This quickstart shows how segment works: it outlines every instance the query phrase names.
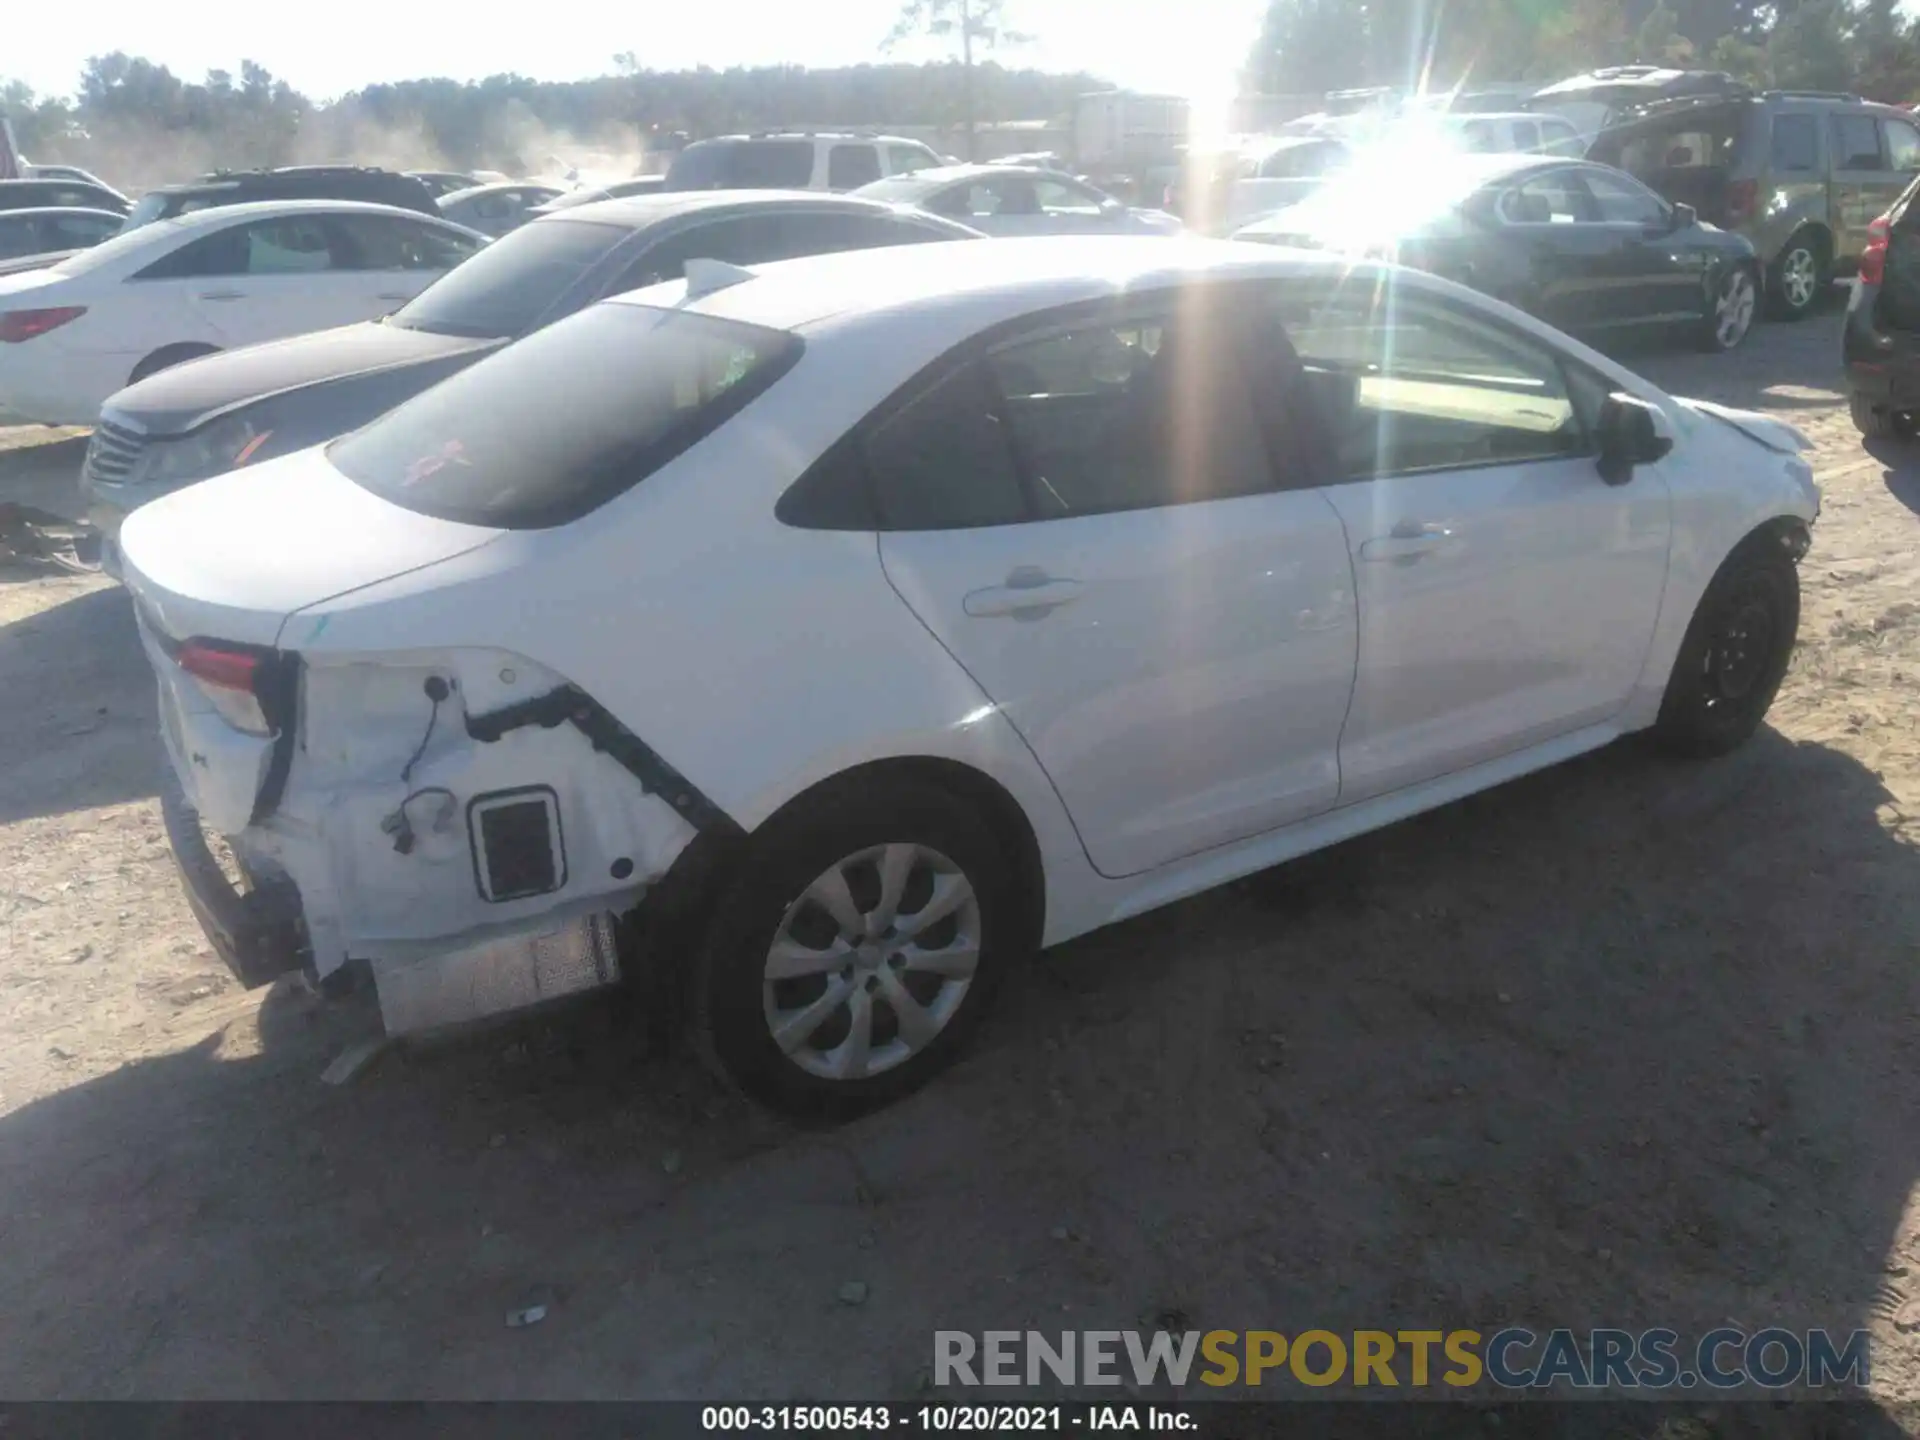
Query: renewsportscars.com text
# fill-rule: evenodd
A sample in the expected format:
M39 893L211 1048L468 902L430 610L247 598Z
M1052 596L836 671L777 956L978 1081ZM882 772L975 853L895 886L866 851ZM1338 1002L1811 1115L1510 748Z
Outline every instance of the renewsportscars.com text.
M1868 1332L1715 1329L1690 1342L1671 1329L1537 1332L1515 1326L1487 1334L1474 1330L1238 1331L1035 1331L935 1332L933 1379L935 1386L1166 1384L1213 1386L1496 1387L1534 1390L1849 1387L1864 1389L1870 1381Z

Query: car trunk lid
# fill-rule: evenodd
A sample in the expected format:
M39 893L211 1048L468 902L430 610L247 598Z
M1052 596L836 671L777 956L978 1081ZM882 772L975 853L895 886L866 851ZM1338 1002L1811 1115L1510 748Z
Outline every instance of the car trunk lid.
M1627 116L1595 138L1586 158L1621 168L1672 202L1690 204L1706 222L1722 226L1737 225L1749 217L1755 198L1733 183L1732 176L1740 160L1746 105L1740 100L1689 100L1663 103Z

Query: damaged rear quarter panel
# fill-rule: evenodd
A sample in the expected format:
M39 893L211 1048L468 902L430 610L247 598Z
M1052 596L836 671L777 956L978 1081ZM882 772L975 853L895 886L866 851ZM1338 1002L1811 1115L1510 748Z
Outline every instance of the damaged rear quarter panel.
M1085 867L1084 851L1045 775L1009 725L886 584L872 533L791 530L774 518L774 504L789 483L879 396L848 396L845 374L898 373L880 365L836 370L823 346L731 423L583 520L557 529L508 532L488 546L303 609L288 618L278 641L315 669L389 657L403 643L413 655L512 655L580 688L748 832L803 789L855 765L892 756L931 756L964 762L1000 781L1029 817L1047 870L1049 938L1056 938L1056 879ZM525 756L512 764L488 755L487 784L575 784L581 797L610 785L622 795L640 795L635 779L565 726L553 731L521 731L479 751ZM394 802L399 769L426 722L419 675L397 682L393 717L339 721L394 732L373 740ZM635 858L637 882L656 876L692 832L665 803L646 798L643 814L666 813L676 828ZM468 706L478 714L491 661L463 672ZM399 925L406 885L379 892ZM433 781L428 756L415 784ZM519 684L512 698L531 698L534 687ZM567 825L575 803L561 795Z

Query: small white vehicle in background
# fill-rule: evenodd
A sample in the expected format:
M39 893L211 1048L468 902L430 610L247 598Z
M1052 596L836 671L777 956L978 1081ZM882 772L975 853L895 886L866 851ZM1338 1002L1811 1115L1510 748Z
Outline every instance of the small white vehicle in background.
M897 1097L953 1060L1010 966L1048 946L1643 731L1687 756L1728 752L1759 727L1789 662L1798 623L1797 568L1819 506L1800 433L1767 417L1674 397L1524 314L1436 277L1350 260L1202 240L1092 239L908 245L745 268L695 261L684 280L601 302L499 351L339 441L187 488L130 516L121 541L176 783L164 808L191 897L217 950L248 985L303 966L323 982L364 960L396 1033L682 965L693 1033L731 1079L779 1107L845 1109ZM203 827L229 837L247 881L235 888L211 862Z
M854 192L863 198L917 207L997 237L1060 235L1172 235L1182 231L1182 221L1165 211L1134 208L1074 177L1048 168L994 163L942 167L877 182Z
M108 395L180 361L220 351L377 317L398 307L484 245L488 237L445 221L383 205L303 199L222 206L139 227L43 269L0 275L0 423L91 425Z

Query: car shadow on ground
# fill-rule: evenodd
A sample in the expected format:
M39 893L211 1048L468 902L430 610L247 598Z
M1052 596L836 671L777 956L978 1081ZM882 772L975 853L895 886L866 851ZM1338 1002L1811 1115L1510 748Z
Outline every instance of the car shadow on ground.
M1710 357L1669 338L1638 336L1602 347L1610 356L1673 394L1705 399L1745 409L1763 408L1790 420L1794 410L1830 407L1841 393L1839 333L1845 305L1844 291L1835 291L1835 299L1800 321L1757 320L1752 334L1737 351ZM1820 357L1810 367L1810 354Z
M1920 515L1920 441L1899 439L1870 439L1862 442L1865 451L1883 466L1883 481L1889 493L1910 511Z
M10 501L55 514L73 522L82 519L78 480L88 441L85 434L41 441L27 445L0 445L0 501Z
M796 1129L734 1101L685 1058L642 1055L620 1006L600 1005L429 1047L401 1047L345 1089L315 1077L364 1012L340 1012L282 985L261 1011L194 1047L78 1083L0 1119L0 1286L13 1338L0 1352L0 1393L14 1396L837 1397L907 1395L926 1385L934 1329L1620 1327L1850 1329L1910 1315L1920 1257L1889 1254L1916 1180L1920 871L1900 812L1873 774L1839 751L1766 733L1725 762L1685 767L1625 745L1061 948L1016 975L974 1055L923 1093L839 1130ZM509 1311L546 1305L537 1327L508 1328Z
M0 626L0 802L0 824L146 798L156 792L160 756L154 678L141 648L125 591L94 580L75 580L75 597Z

